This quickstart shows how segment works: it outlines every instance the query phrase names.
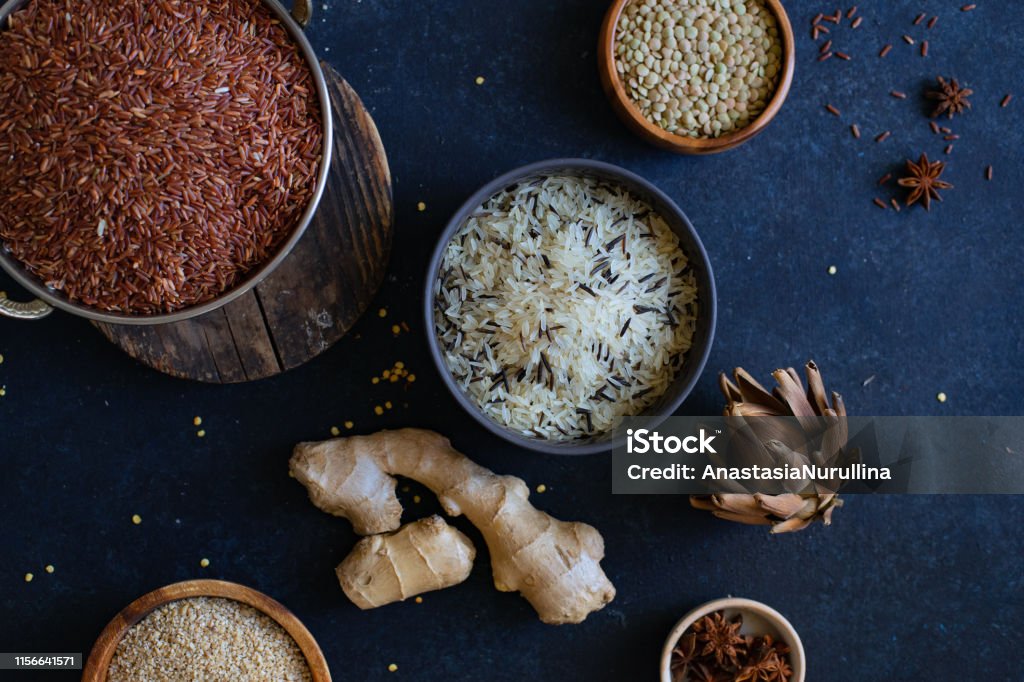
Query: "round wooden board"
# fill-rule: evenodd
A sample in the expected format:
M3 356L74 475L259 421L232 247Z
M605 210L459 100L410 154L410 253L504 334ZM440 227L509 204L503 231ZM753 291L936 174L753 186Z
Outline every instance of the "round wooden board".
M96 327L112 342L145 365L174 376L211 383L239 383L273 376L308 362L338 341L365 311L383 280L391 247L394 208L390 174L385 152L375 125L356 93L331 66L322 64L332 102L335 134L331 173L315 218L288 258L260 285L234 302L197 318L172 324L143 327L96 323Z

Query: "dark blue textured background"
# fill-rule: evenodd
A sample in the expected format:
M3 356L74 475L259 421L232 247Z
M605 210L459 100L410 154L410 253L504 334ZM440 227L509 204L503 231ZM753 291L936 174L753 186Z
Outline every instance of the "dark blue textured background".
M291 607L319 638L337 680L653 679L663 638L678 616L705 600L730 594L764 600L789 617L804 638L812 680L1019 680L1024 627L1024 497L856 498L836 513L834 526L782 537L708 518L679 498L612 497L608 457L554 458L516 450L483 432L446 396L427 355L417 312L426 253L455 207L482 182L514 166L548 157L580 155L618 163L653 180L679 202L701 234L716 269L720 300L719 334L704 379L683 410L693 414L719 412L715 373L740 364L760 375L814 357L853 412L861 414L1022 414L1024 384L1020 208L1024 41L1012 3L982 0L974 13L960 13L958 0L862 1L863 26L836 30L836 44L854 59L819 64L807 30L811 16L834 6L788 2L798 41L797 73L789 100L766 133L736 151L710 158L680 158L644 146L615 119L599 88L594 53L604 3L591 0L445 1L351 0L318 5L311 40L361 94L380 127L394 175L399 222L390 277L374 306L391 310L386 321L371 315L324 357L284 376L246 386L218 387L180 382L139 366L108 344L87 323L60 313L34 325L0 319L0 386L0 458L0 650L87 651L106 621L137 595L175 580L218 576L262 589ZM591 522L607 539L605 568L618 589L616 601L580 626L544 627L523 599L493 590L485 551L467 584L364 614L346 601L332 572L356 539L347 523L316 511L285 472L291 445L320 437L350 418L359 432L406 425L435 427L483 464L549 488L534 501L555 516ZM947 178L957 186L931 211L882 211L872 205L878 177L923 150L948 162ZM928 128L923 90L936 74L958 77L975 89L973 110L952 124L961 138L948 158ZM419 377L411 391L371 385L369 377L402 359ZM898 39L903 32L931 39L928 59ZM934 31L910 25L919 10L941 16ZM431 496L416 506L408 494L408 519L438 509ZM407 320L414 333L393 339L390 324ZM371 408L389 398L396 409L377 418ZM194 415L203 415L207 438L195 438ZM1016 89L1022 97L1001 110L998 101ZM842 121L823 112L826 101L843 110ZM896 45L887 60L875 56L886 41ZM865 133L858 142L846 128L855 121ZM893 138L878 145L871 138L888 128ZM904 102L887 96L892 88L911 94Z

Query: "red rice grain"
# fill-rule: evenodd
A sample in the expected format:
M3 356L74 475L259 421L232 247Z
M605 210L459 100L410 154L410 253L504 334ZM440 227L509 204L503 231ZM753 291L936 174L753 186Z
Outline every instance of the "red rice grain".
M0 240L13 256L50 287L83 305L112 312L143 314L169 312L211 300L237 284L244 274L268 259L294 229L314 190L322 156L321 114L309 66L276 16L260 0L208 0L198 4L182 0L32 0L9 18L9 29L0 33L0 225Z

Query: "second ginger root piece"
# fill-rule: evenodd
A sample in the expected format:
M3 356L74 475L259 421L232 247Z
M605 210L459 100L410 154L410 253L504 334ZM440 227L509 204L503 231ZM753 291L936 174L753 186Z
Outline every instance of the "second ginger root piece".
M545 624L581 623L591 612L601 609L615 597L615 589L599 565L604 555L604 542L597 530L584 523L560 521L531 506L527 485L519 478L494 474L453 449L446 438L433 432L415 428L297 445L290 463L291 474L306 487L314 504L326 512L349 519L359 535L371 535L398 530L403 509L395 494L396 476L404 476L423 483L436 494L448 515L464 515L479 529L490 551L495 587L502 591L518 591L529 601Z
M361 540L337 568L336 572L343 590L352 602L362 609L370 609L406 599L416 595L453 586L466 580L470 574L475 556L475 548L465 535L445 522L440 516L435 515L406 525L393 533L370 536Z

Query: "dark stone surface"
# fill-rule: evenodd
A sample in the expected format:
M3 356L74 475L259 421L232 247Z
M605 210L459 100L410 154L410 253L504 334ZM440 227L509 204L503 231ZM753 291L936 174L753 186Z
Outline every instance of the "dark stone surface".
M581 155L619 163L655 181L684 207L706 243L718 275L721 323L708 371L684 412L718 412L715 372L741 364L760 374L814 357L854 412L862 414L1022 414L1022 328L1020 105L998 108L1002 95L1020 87L1024 42L1008 25L1004 3L984 2L972 13L958 12L959 1L863 2L864 25L833 32L854 61L817 64L807 28L812 14L834 7L791 2L799 49L796 80L788 103L768 132L739 150L713 158L678 158L642 145L614 118L599 89L593 49L605 3L588 0L499 2L366 0L318 4L311 39L362 95L380 126L395 177L399 219L391 276L374 307L388 306L387 320L372 315L324 357L282 377L246 386L210 387L173 380L134 364L84 322L62 314L35 325L1 319L0 410L0 651L87 651L107 619L139 594L175 580L216 576L258 587L289 605L319 638L337 679L653 679L663 638L679 615L705 600L731 594L764 600L786 614L804 637L812 680L1020 680L1024 498L1016 497L857 498L836 514L835 525L784 538L708 518L680 499L612 497L608 458L557 459L514 450L477 428L444 392L426 353L418 303L426 253L454 208L483 181L521 163L560 155ZM405 425L436 427L484 465L549 487L535 502L558 517L589 521L607 538L606 570L618 588L617 601L579 627L543 627L523 599L493 590L485 552L466 584L407 603L362 614L339 591L332 570L355 541L349 525L315 510L285 471L295 441L320 438L349 418L360 432ZM875 179L922 149L949 162L948 179L957 186L932 212L877 210ZM974 110L952 124L961 137L949 158L927 127L922 91L935 74L955 76L975 87ZM927 60L899 40L899 34L925 35L910 23L920 9L940 15ZM419 378L410 391L370 385L370 376L404 360ZM432 496L415 503L406 495L409 519L438 509ZM390 325L407 320L413 332L393 339ZM396 409L376 418L371 408L387 399ZM207 438L196 438L193 416L203 416ZM823 112L825 101L844 111L840 121ZM886 41L896 45L887 61L875 56ZM846 128L855 121L866 135L856 142ZM881 145L870 139L887 128L894 136ZM890 88L911 93L905 102L887 96ZM995 166L995 181L983 180L987 164Z

